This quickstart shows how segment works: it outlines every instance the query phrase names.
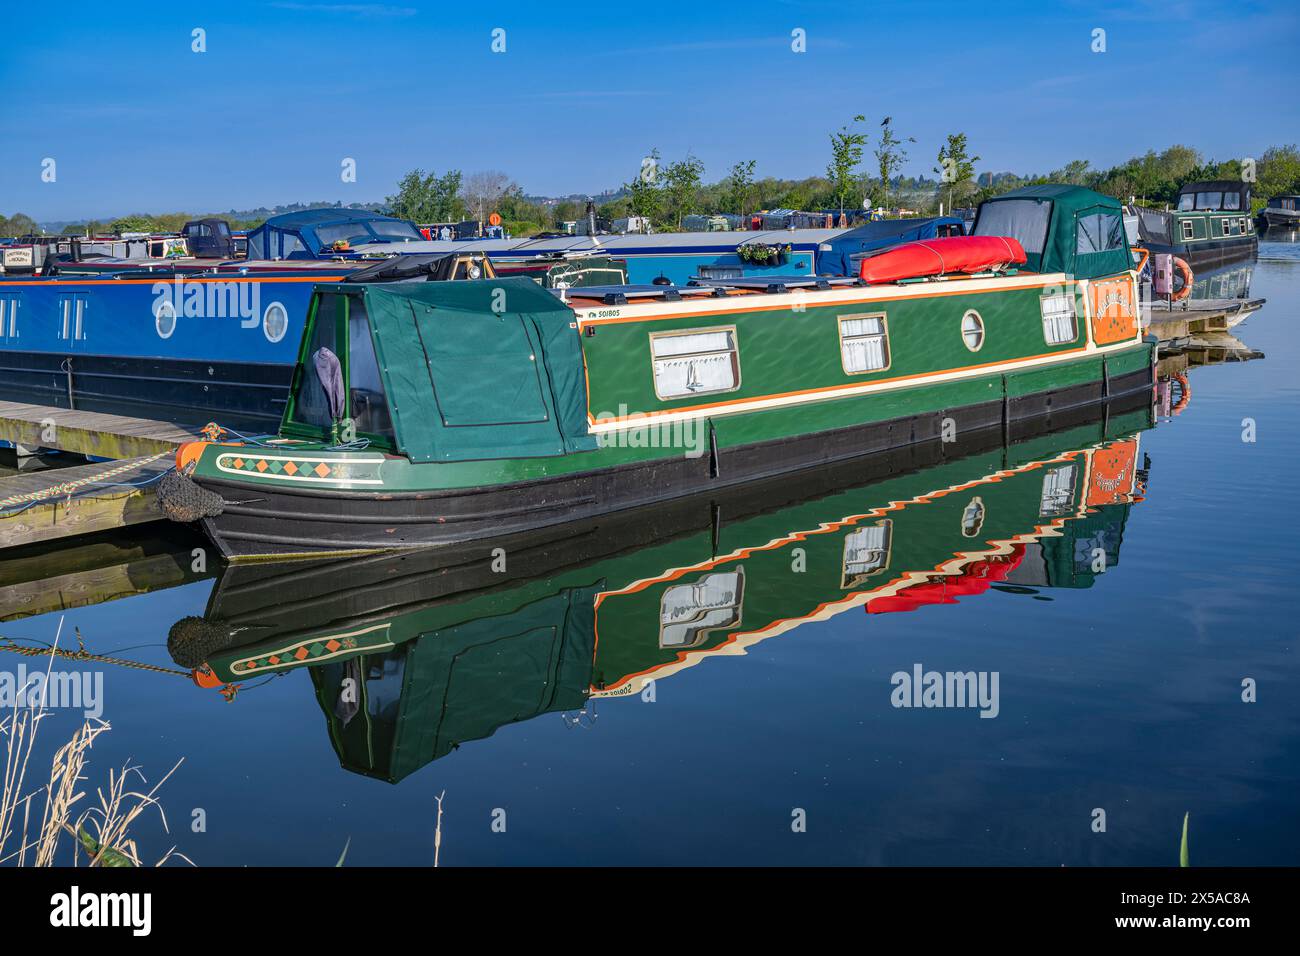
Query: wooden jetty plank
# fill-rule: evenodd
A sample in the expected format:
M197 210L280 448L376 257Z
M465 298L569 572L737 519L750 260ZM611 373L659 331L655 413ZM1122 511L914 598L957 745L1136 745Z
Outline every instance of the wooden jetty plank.
M159 553L139 553L137 549L115 557L113 561L102 566L78 567L52 571L44 576L26 575L0 589L0 624L42 614L101 604L131 596L175 587L207 575L192 572L190 551L166 551ZM5 576L0 566L0 577Z
M123 462L94 463L66 468L49 469L0 479L0 548L17 547L35 542L75 536L163 519L156 497L157 477L174 465L170 453ZM72 490L63 490L67 484L78 481L105 482L84 484Z
M171 423L114 415L11 402L0 402L0 438L24 446L49 448L114 459L131 459L173 450L181 443L195 439L196 435Z
M1216 300L1204 308L1177 308L1166 310L1157 303L1155 307L1148 303L1143 303L1142 313L1146 330L1157 337L1162 344L1195 334L1218 333L1227 332L1265 304L1263 299L1247 300Z

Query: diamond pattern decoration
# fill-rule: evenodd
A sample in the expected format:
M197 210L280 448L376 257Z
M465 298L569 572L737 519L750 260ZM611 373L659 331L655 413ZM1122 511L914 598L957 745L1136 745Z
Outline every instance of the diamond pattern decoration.
M237 662L232 665L232 671L245 675L281 665L289 665L328 657L341 650L349 651L358 649L359 645L357 638L349 636L339 639L315 640L255 658Z

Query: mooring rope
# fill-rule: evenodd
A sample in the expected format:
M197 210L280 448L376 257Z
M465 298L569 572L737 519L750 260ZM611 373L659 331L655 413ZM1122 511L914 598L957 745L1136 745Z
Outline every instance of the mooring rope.
M191 672L142 662L94 654L86 651L83 643L78 652L48 647L44 648L19 645L9 638L0 638L0 651L8 651L30 657L38 657L51 655L70 660L112 664L151 672L175 675L190 678Z
M37 491L14 495L0 500L0 511L18 505L28 506L50 498L71 497L74 493L91 485L104 484L128 485L134 487L141 487L160 478L162 473L138 484L128 483L114 483L110 479L174 454L174 452L166 451L141 459L134 459L97 473L74 480L60 483Z

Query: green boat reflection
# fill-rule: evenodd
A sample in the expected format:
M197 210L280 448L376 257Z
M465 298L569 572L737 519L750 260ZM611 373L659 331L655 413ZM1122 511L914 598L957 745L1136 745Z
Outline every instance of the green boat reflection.
M1117 566L1128 511L1144 494L1146 470L1137 433L1153 424L1146 399L1136 408L1108 408L1092 420L1056 421L1057 430L1004 445L1000 432L967 435L957 442L921 445L735 491L729 495L622 514L556 534L327 563L232 565L220 576L203 617L185 618L172 627L168 649L197 682L234 700L265 676L307 668L333 744L344 768L395 783L467 741L486 738L505 724L590 708L592 699L630 696L710 657L735 655L803 624L851 611L868 615L921 611L928 605L957 603L991 588L1036 595L1043 588L1087 588Z

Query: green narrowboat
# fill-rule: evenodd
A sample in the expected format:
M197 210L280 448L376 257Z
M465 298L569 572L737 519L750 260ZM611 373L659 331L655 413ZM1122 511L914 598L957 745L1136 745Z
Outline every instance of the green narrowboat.
M1019 240L1023 267L880 280L807 278L699 281L689 285L545 290L523 279L340 284L317 290L279 434L264 441L188 443L160 488L160 503L173 520L196 521L230 559L353 552L444 545L553 526L813 468L876 451L1044 417L1153 388L1154 343L1141 334L1136 276L1117 201L1075 186L1022 189L983 204L975 232Z
M1251 189L1248 183L1228 180L1189 183L1180 188L1174 210L1137 209L1139 234L1143 247L1153 254L1171 254L1184 260L1194 272L1201 272L1255 256L1258 249L1258 236L1251 207Z
M243 563L225 567L203 617L182 619L170 630L169 651L199 684L235 701L264 677L306 668L333 744L345 769L395 782L465 742L489 736L503 725L558 711L580 721L594 698L627 697L702 661L739 655L760 641L792 632L804 623L850 612L872 616L961 603L990 588L1031 596L1046 588L1088 588L1118 565L1128 510L1143 497L1147 470L1136 433L1152 423L1149 396L1068 413L1072 426L1003 445L999 428L966 435L955 445L915 445L844 462L804 477L786 477L730 489L709 503L684 499L587 523L576 533L544 539L532 536L332 561Z

